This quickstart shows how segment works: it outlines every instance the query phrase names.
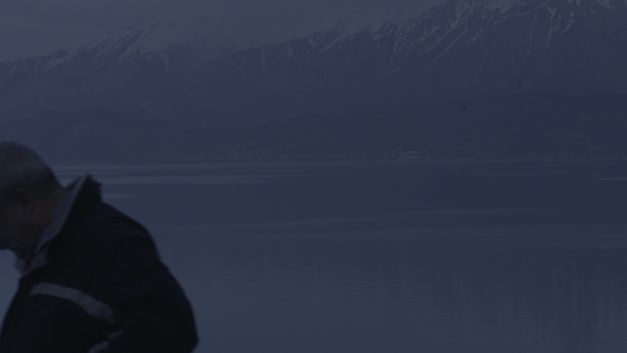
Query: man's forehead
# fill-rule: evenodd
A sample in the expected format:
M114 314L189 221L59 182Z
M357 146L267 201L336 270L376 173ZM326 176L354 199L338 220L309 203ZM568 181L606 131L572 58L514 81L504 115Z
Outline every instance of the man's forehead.
M23 160L10 164L0 165L0 184L7 182L14 182L19 179L26 180L38 175L49 168L43 161L39 160Z

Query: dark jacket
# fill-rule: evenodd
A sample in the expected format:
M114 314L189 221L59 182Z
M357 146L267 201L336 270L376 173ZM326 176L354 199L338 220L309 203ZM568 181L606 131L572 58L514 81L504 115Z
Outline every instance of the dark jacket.
M99 183L89 175L76 197L68 216L58 234L45 248L45 262L20 278L18 290L5 317L0 336L0 353L187 353L193 351L198 341L194 318L189 302L178 283L161 261L152 238L143 226L118 210L102 201Z

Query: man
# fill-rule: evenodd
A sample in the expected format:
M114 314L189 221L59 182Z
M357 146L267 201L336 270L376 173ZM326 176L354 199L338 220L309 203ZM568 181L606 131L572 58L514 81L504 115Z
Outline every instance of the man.
M18 290L6 314L0 335L0 353L185 353L193 351L198 339L192 310L184 293L165 265L161 262L151 236L143 226L118 210L102 201L100 188L101 184L86 174L63 187L49 168L36 153L27 147L14 142L0 143L0 248L9 249L17 255L16 265L21 274Z

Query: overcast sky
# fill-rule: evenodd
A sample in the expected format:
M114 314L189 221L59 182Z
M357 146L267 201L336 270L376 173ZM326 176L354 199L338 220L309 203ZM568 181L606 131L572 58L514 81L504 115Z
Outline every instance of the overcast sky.
M432 0L249 0L0 0L0 58L35 55L63 48L69 48L110 35L134 25L150 23L158 19L168 20L178 23L201 23L205 31L215 40L240 40L243 36L262 41L282 35L288 36L292 33L296 35L323 28L357 12L375 12L398 8L408 12L417 12L432 4Z

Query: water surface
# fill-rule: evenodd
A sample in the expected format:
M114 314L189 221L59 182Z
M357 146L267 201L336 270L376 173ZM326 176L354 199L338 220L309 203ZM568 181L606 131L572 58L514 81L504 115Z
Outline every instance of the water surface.
M102 182L105 199L146 225L157 241L160 254L187 291L196 312L202 342L196 352L348 353L389 352L616 352L627 348L627 221L627 163L604 161L600 162L522 163L420 163L410 162L143 165L58 166L54 167L65 184L86 170ZM16 277L9 254L0 256L0 309L4 310L14 290Z

